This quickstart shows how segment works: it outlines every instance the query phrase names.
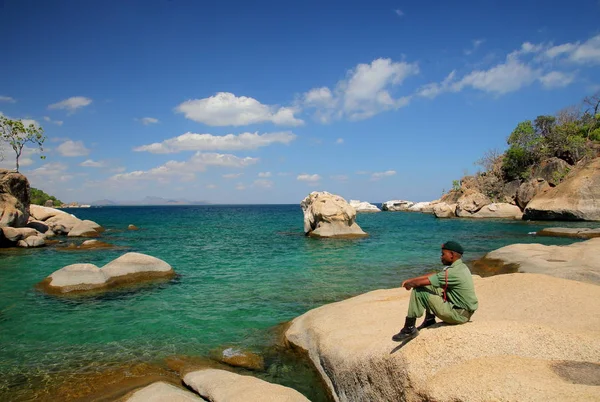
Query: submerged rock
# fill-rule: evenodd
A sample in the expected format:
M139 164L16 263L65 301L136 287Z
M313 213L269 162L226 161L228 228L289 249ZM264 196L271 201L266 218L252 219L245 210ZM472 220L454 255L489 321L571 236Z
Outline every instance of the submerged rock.
M582 363L596 367L600 361L600 319L596 303L589 302L600 298L600 286L535 274L509 274L482 279L475 276L474 281L480 307L469 323L454 326L438 324L420 331L420 335L406 344L394 343L391 338L402 326L411 294L402 288L376 291L314 309L295 319L286 333L287 340L296 348L307 352L337 401L483 401L534 400L573 401L598 399L598 387L584 384L579 371L571 377L576 381L565 381L555 368L565 362Z
M260 355L233 347L229 347L218 351L215 355L217 360L230 366L236 367L240 367L252 370L264 370L264 359Z
M313 192L300 203L304 214L304 231L306 235L314 237L348 238L363 237L368 236L358 225L355 221L356 215L355 209L346 202L342 197L325 192Z
M176 275L169 264L157 258L139 253L131 252L123 255L100 268L92 264L73 264L56 271L44 280L38 284L38 288L48 293L55 294L67 294L83 293L92 291L105 290L117 286L142 282L155 279L170 278Z
M254 377L236 374L228 371L215 369L204 369L186 374L183 379L184 383L203 397L213 402L309 402L309 400L296 390L276 384L273 384Z

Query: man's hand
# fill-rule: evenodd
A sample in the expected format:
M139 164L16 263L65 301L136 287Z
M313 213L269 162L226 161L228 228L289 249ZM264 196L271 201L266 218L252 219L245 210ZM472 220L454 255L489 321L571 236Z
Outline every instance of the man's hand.
M406 290L410 290L414 288L424 286L431 285L431 283L429 279L429 274L422 276L408 279L404 281L403 281L401 286L405 288Z
M403 280L402 287L403 287L407 290L411 290L414 286L410 283L410 280L405 280L404 282Z

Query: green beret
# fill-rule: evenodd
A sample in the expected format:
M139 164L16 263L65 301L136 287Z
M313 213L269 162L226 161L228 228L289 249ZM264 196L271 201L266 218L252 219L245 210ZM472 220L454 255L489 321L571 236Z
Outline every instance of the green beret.
M456 252L462 255L464 251L463 247L457 242L453 241L448 241L442 245L442 249L444 249Z

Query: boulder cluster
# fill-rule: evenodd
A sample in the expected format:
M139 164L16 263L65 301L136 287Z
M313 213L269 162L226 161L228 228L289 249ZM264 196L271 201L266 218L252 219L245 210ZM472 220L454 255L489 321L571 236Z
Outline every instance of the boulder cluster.
M66 235L72 237L97 237L105 230L97 223L87 220L81 220L72 215L57 209L30 204L30 187L27 178L21 174L0 168L0 247L40 247L46 245L46 239L56 235Z
M349 238L364 237L368 235L355 223L356 211L343 197L326 192L311 192L300 204L304 214L304 232L307 236L316 237Z

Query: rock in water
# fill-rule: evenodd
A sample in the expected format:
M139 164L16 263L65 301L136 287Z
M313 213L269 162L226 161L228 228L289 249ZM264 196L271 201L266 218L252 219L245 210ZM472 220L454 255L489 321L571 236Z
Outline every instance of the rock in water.
M362 202L358 200L350 200L350 205L355 209L357 213L368 212L380 212L381 210L376 206L367 202Z
M356 210L342 197L325 192L312 192L300 204L304 213L304 231L306 235L314 237L341 238L349 238L364 237L368 235L355 222L356 214Z
M401 200L390 200L392 201L387 201L382 204L382 210L385 211L389 211L393 212L398 211L406 211L415 204L411 201Z
M596 158L576 171L557 186L535 196L524 210L524 219L539 220L575 220L600 221L600 158Z
M160 402L164 401L185 402L203 401L205 400L190 392L183 389L162 381L154 383L134 392L129 397L125 398L125 402Z

